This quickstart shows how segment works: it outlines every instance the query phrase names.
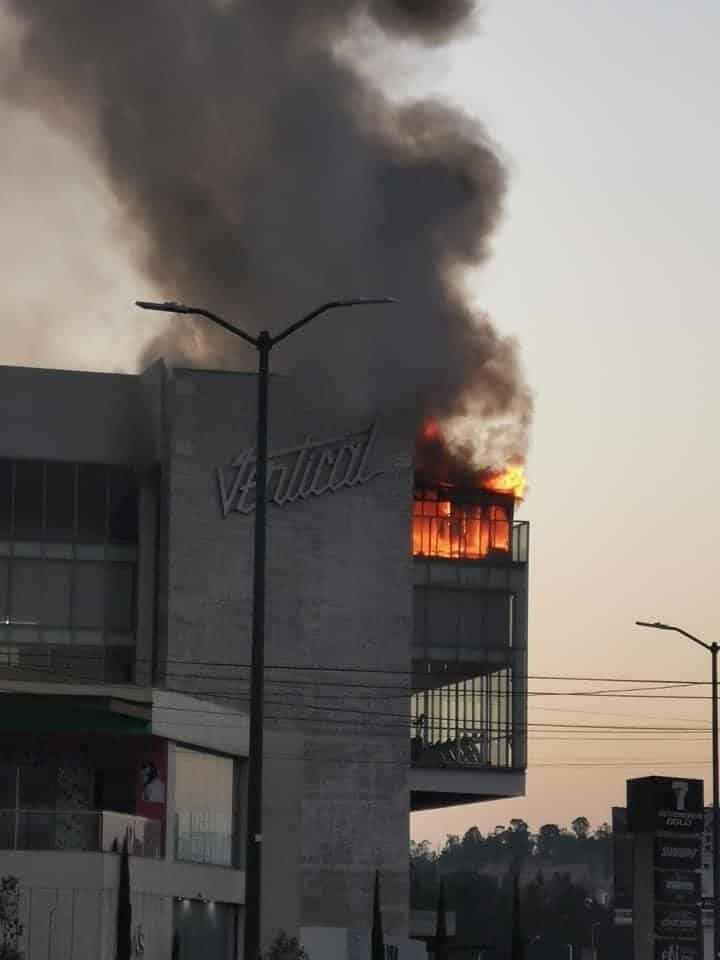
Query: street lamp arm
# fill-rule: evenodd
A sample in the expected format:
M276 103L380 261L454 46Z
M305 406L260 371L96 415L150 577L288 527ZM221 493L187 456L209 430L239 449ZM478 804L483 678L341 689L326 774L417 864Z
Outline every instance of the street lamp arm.
M393 304L399 301L394 298L355 298L351 299L331 301L323 304L289 326L277 335L269 338L272 346L285 339L320 315L333 309L356 306L363 306L377 304Z
M216 314L208 310L173 302L164 302L158 303L146 301L136 301L136 305L143 309L180 314L201 316L212 321L227 331L243 339L254 347L258 347L258 340L241 329L231 324Z
M685 630L681 628L659 622L652 622L636 621L636 625L646 627L673 632L679 633L708 651L712 652L712 646L706 643Z

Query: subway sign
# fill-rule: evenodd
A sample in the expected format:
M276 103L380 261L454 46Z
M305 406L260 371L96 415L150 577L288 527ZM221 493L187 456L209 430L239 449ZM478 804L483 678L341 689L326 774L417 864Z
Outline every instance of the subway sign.
M663 869L699 870L701 863L701 839L693 837L682 837L676 838L656 837L654 843L654 867Z

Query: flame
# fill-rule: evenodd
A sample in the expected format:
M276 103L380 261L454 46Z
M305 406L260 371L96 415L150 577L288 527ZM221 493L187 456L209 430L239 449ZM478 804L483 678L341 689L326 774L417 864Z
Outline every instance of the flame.
M421 440L428 442L439 442L443 440L443 435L439 423L430 417L424 423L420 430Z
M510 552L510 521L507 508L500 505L462 504L440 499L435 491L425 491L414 500L412 531L412 555L462 559L483 559L493 552Z
M511 463L501 471L490 471L485 473L482 479L482 488L498 493L511 493L518 500L524 499L527 487L527 481L523 464L518 463Z
M518 459L511 460L503 467L478 468L473 466L471 452L455 450L448 444L442 425L430 416L423 423L419 431L417 447L419 472L433 485L438 483L483 490L495 493L512 495L516 500L523 500L527 491L527 481L524 464Z

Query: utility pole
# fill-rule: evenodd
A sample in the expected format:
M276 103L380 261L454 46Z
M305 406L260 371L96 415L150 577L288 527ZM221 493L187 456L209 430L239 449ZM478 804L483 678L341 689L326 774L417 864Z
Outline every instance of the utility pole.
M261 912L263 789L264 679L266 592L266 562L269 360L272 348L320 315L333 309L355 306L396 303L393 298L356 298L326 302L273 337L266 329L254 336L230 323L211 311L174 302L135 301L141 309L204 317L256 348L258 359L256 442L256 497L254 515L254 544L250 698L250 714L246 834L244 960L260 960L261 940Z
M713 952L714 960L720 960L720 812L719 808L720 786L718 747L718 675L717 662L719 646L717 642L707 643L681 628L660 622L636 621L636 625L661 630L679 633L704 649L711 654L712 670L712 770L713 792L712 808L713 870Z

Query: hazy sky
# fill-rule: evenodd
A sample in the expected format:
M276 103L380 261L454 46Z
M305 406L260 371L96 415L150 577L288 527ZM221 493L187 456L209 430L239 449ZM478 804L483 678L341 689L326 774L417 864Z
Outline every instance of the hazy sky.
M494 261L467 282L472 295L502 329L518 336L537 407L529 469L531 490L522 514L532 522L531 675L703 680L709 672L709 657L680 637L640 630L631 625L637 617L668 619L708 639L719 636L716 598L720 525L714 495L720 457L716 421L720 389L716 374L720 338L717 302L720 139L717 120L719 6L709 0L613 0L590 4L575 0L488 0L479 30L440 54L395 47L394 59L383 50L382 67L395 94L430 92L447 96L484 121L513 171L505 221L496 238ZM0 250L5 276L0 333L1 362L131 370L152 320L127 308L136 295L152 292L128 263L122 211L82 150L31 116L2 107L0 164ZM705 775L709 746L708 736L694 733L681 743L661 731L646 743L627 739L633 732L572 734L561 727L550 733L532 725L527 799L417 815L414 834L434 841L477 823L484 830L520 815L534 826L586 814L595 824L609 818L609 806L623 802L625 777L651 773ZM530 723L701 726L710 719L707 701L577 698L532 695ZM531 692L606 689L609 685L531 681ZM0 37L6 59L12 55L11 32L0 19ZM702 696L706 688L666 692Z
M425 83L450 93L484 121L509 158L513 174L507 216L497 238L494 262L472 280L472 291L502 327L518 336L537 405L529 470L532 490L522 513L532 524L530 674L709 680L710 657L682 637L633 627L634 619L664 619L710 640L720 638L717 598L720 536L716 490L720 461L717 421L719 403L718 251L720 136L716 116L720 71L715 42L720 32L720 7L709 0L586 3L564 0L548 5L525 0L488 2L481 35L467 40ZM650 742L599 740L556 741L532 727L527 798L416 816L414 834L435 840L476 823L484 829L520 816L535 826L586 814L595 824L609 818L610 805L624 803L625 777L650 774L709 775L709 767L681 762L709 758L708 735L694 734L681 744L659 731ZM531 697L530 722L703 726L709 722L709 702L543 697ZM589 759L615 764L621 759L646 761L646 766L540 767ZM530 680L530 690L608 689L604 684L542 683ZM583 738L632 735L586 731ZM708 687L667 694L708 695ZM556 727L555 738L572 736Z

